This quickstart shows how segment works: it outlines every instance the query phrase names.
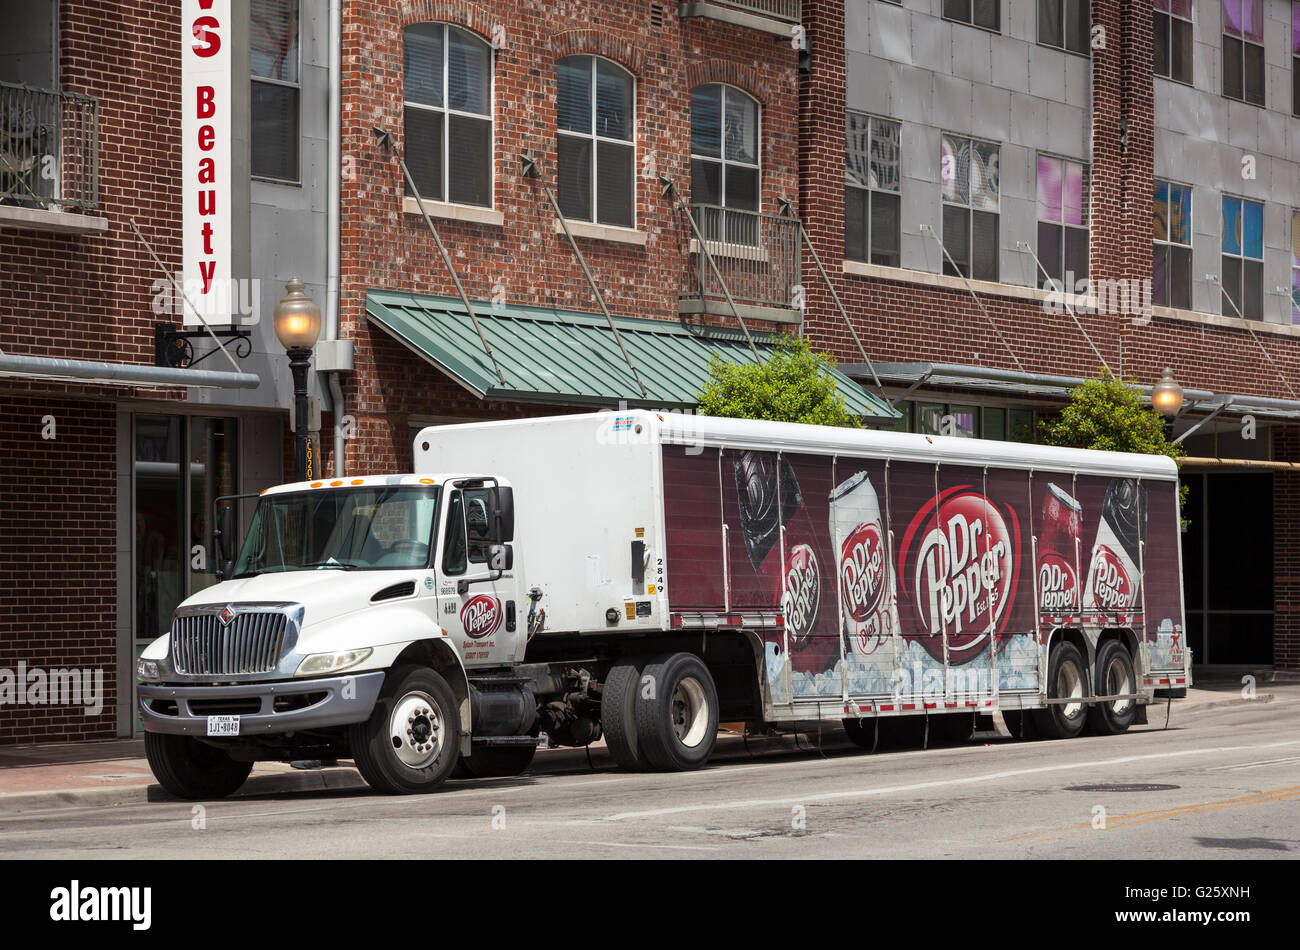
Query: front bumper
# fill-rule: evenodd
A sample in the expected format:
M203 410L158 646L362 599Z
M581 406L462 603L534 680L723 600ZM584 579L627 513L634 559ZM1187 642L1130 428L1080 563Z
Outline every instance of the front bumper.
M141 684L138 689L140 714L146 732L206 736L208 716L216 715L239 715L241 736L278 734L363 722L370 717L385 678L384 670L336 677L217 686L182 686Z

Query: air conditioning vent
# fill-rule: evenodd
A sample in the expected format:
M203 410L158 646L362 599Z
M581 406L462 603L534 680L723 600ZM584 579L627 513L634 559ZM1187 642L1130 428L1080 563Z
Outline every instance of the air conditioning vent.
M413 579L392 585L379 591L372 596L371 603L413 596L416 589L416 583Z
M659 3L652 3L650 6L650 23L653 28L660 29L664 26L667 13L665 6Z

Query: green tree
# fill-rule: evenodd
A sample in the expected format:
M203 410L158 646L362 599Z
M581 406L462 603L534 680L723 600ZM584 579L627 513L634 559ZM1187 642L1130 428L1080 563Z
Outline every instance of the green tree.
M861 419L850 412L831 372L835 364L830 356L813 351L805 340L783 335L770 356L762 363L737 363L724 360L715 355L710 361L709 374L699 397L698 414L707 416L754 419L857 428L862 426Z
M1056 446L1146 454L1162 454L1176 460L1186 455L1186 448L1167 439L1163 418L1150 407L1143 404L1141 393L1133 381L1125 382L1115 377L1109 370L1103 369L1099 378L1088 380L1071 392L1070 400L1058 416L1041 424L1040 433L1044 443ZM1186 504L1188 487L1180 486L1180 504Z

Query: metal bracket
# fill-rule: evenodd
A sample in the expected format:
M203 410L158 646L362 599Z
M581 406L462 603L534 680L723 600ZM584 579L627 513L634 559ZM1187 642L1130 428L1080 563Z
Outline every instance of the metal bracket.
M220 340L234 341L235 356L239 359L246 359L252 353L251 331L232 328L219 330L181 331L172 323L155 323L155 366L171 368L192 368L219 351L215 349L195 359L192 340L205 339L212 335Z

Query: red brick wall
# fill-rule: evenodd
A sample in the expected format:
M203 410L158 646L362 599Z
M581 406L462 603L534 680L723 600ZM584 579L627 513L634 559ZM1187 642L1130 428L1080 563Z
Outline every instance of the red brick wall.
M374 287L454 297L455 291L421 217L402 213L402 176L396 160L377 149L371 129L382 122L402 145L402 26L425 20L453 23L490 40L499 23L507 39L495 62L495 204L505 217L502 227L435 220L472 300L491 300L498 279L505 285L507 302L599 312L566 238L553 232L553 216L538 183L521 178L519 154L527 149L539 157L542 179L554 187L556 155L556 59L574 53L598 54L617 61L637 77L637 170L650 152L660 173L673 178L689 201L690 88L698 82L724 81L740 86L763 103L763 209L774 212L777 196L798 194L797 54L789 42L703 19L678 20L676 3L663 0L664 26L651 27L651 4L645 0L577 0L562 4L532 0L472 3L461 0L410 0L400 3L360 0L345 5L343 151L356 172L343 188L342 257L342 335L354 339L357 371L347 382L348 411L358 419L360 438L349 444L349 471L382 471L409 465L405 419L412 413L496 417L537 413L538 409L481 403L367 323L364 312L365 291ZM690 228L653 179L637 178L637 227L648 236L645 248L596 240L578 239L612 314L674 319Z
M110 738L115 734L116 671L115 416L113 407L57 398L29 398L0 394L0 670L16 671L21 661L30 669L102 669L104 712L91 721L80 707L0 705L0 745L34 741ZM55 439L42 438L45 416L55 417Z

